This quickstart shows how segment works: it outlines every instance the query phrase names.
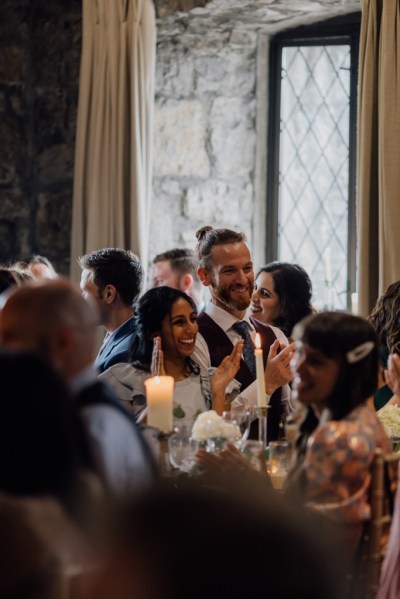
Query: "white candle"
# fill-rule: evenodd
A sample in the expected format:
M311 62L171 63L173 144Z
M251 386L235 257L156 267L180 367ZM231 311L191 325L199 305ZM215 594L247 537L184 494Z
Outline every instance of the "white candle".
M357 315L358 315L358 293L352 293L351 296L351 310L352 314Z
M156 427L163 432L170 432L173 428L173 406L174 380L172 376L156 376L145 381L147 406L148 406L147 419L147 425Z
M261 341L260 336L257 332L255 342L256 347L255 350L256 374L257 380L257 403L258 407L267 407L266 395L265 382L264 367L263 360L263 351L261 348Z
M323 255L324 277L324 281L326 282L330 282L332 281L331 270L331 248L328 246L325 250Z

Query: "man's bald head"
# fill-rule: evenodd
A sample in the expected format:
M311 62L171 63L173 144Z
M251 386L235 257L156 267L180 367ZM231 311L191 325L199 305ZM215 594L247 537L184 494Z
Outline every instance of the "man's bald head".
M95 306L84 299L81 295L79 288L68 280L60 279L33 282L17 288L11 292L3 308L0 319L0 341L2 345L10 348L28 350L39 354L64 373L68 377L93 362L96 346L96 329L99 323L99 318Z

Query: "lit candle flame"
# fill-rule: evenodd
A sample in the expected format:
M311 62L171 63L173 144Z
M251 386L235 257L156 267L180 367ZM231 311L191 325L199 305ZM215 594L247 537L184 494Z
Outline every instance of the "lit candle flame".
M255 345L256 349L261 349L261 340L260 335L258 332L255 337Z

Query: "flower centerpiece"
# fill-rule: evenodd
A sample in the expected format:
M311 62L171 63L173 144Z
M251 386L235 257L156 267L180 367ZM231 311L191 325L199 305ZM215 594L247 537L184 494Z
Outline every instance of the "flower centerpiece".
M193 426L192 433L192 438L204 446L210 451L218 451L224 448L227 443L236 441L241 437L240 429L236 422L226 421L213 410L209 410L198 415Z
M392 440L393 450L397 452L400 448L400 407L393 405L388 405L383 408L378 412L378 416L388 436Z

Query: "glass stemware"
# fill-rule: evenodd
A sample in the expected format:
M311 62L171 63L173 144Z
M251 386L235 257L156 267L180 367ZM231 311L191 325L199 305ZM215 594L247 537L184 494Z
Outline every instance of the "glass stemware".
M240 450L243 455L248 459L250 464L253 469L259 472L264 472L264 450L262 441L256 440L243 440L241 443Z
M240 448L241 443L247 440L249 436L251 423L252 419L252 412L251 408L237 407L238 408L233 408L229 411L223 412L222 416L225 421L230 422L235 422L236 426L238 426L240 431L240 436L236 439L235 444Z
M282 489L291 466L291 449L289 443L286 441L275 441L269 443L269 458L267 464L267 470L274 488L278 490Z
M199 443L191 437L191 425L183 423L175 427L175 433L171 435L168 441L169 459L172 466L186 473L190 472L196 461L196 454L199 448Z
M219 452L225 449L228 443L236 444L240 438L240 430L236 420L230 417L222 417L222 424L216 427L214 422L210 420L209 426L206 425L207 437L207 451L212 452Z

